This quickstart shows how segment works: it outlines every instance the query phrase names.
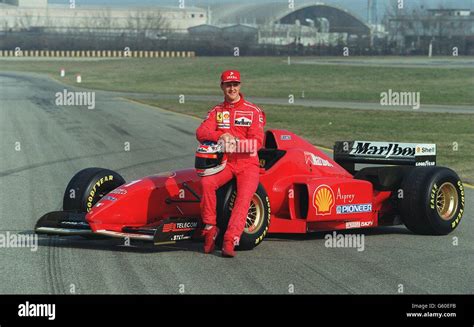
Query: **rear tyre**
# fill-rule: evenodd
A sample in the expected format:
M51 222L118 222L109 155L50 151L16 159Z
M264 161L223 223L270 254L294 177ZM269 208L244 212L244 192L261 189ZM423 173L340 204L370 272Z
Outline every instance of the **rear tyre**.
M404 177L401 187L401 196L399 200L399 206L402 218L407 228L417 234L432 235L446 235L453 231L459 224L464 212L464 206L465 202L463 185L457 174L450 169L443 167L416 167Z
M251 200L247 216L245 227L240 239L239 246L236 247L236 250L250 250L252 249L261 243L267 234L270 223L270 205L268 196L263 186L259 183L258 187ZM216 241L218 246L222 245L223 234L225 234L237 193L235 182L231 182L222 188L218 193L217 222L220 232Z
M63 199L63 210L68 211L85 212L89 212L93 206L105 195L121 185L125 184L125 181L122 176L112 170L100 168L86 168L75 174L68 184L65 191Z

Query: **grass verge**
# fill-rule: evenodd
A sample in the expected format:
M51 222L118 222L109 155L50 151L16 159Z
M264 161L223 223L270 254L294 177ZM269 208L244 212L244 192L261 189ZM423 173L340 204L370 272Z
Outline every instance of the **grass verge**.
M464 105L474 104L474 69L470 68L383 67L377 66L311 65L288 64L286 58L271 57L198 57L194 58L143 58L84 60L77 59L55 60L0 60L0 71L20 71L45 73L59 80L59 70L65 67L67 76L60 80L70 84L75 84L75 74L82 74L82 87L93 89L147 93L213 95L219 95L219 74L226 69L236 69L241 70L247 93L255 97L264 97L287 98L291 94L298 98L304 91L305 99L345 101L379 102L381 93L391 89L395 91L420 92L421 104L437 104Z

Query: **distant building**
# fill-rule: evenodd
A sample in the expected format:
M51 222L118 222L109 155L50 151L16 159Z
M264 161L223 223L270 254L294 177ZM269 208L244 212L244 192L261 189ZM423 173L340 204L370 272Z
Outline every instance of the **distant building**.
M177 7L154 7L82 6L77 1L75 6L65 5L48 4L46 0L1 0L0 5L0 31L9 31L40 30L57 31L89 29L104 29L120 31L129 30L151 30L164 28L177 32L186 32L189 27L205 24L208 19L208 11L202 8L188 7L181 9Z
M275 24L271 25L264 25L259 30L259 43L262 44L287 45L294 44L300 44L304 46L336 46L342 44L347 44L348 37L348 33L331 33L327 32L323 33L318 32L318 28L314 26L306 26L298 24Z
M349 39L359 41L365 39L369 40L371 33L371 27L362 20L346 10L322 3L310 4L305 4L292 8L286 3L242 4L218 4L212 7L212 22L217 25L228 24L238 24L258 28L258 44L286 45L295 44L306 46L333 46L347 43Z
M419 49L424 49L427 51L429 43L434 43L435 46L444 48L443 52L449 53L451 48L455 46L463 48L467 51L474 51L471 44L474 37L474 13L467 9L427 9L429 10L408 15L398 15L389 19L388 25L389 39L400 49L405 49L409 52Z

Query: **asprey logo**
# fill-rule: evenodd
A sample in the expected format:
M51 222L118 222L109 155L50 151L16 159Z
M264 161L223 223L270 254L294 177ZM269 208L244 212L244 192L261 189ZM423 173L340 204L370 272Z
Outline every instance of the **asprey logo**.
M347 203L352 203L355 197L355 194L346 194L342 193L340 188L339 186L337 192L336 196L337 200L342 200L344 203L349 202Z
M327 185L324 184L317 187L313 194L313 205L316 209L316 215L327 215L331 214L332 209L334 205L334 193L332 189Z
M387 158L392 157L413 157L415 154L415 148L413 144L401 143L372 142L360 141L355 141L350 152L351 155L367 156L371 156Z
M237 126L249 126L252 124L253 118L253 112L249 112L237 111L235 113L234 120L234 124Z

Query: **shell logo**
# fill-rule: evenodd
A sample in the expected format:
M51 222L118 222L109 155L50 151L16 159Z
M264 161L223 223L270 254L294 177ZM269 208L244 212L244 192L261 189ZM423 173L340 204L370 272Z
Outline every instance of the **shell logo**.
M335 202L333 190L327 185L323 184L323 185L318 186L314 192L313 197L313 205L316 209L316 215L330 215Z

